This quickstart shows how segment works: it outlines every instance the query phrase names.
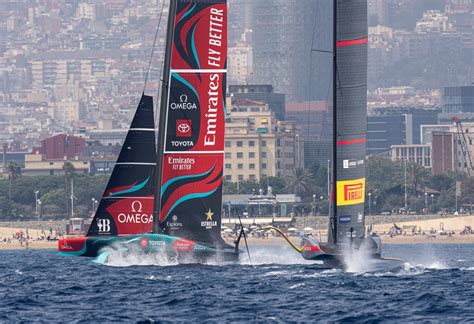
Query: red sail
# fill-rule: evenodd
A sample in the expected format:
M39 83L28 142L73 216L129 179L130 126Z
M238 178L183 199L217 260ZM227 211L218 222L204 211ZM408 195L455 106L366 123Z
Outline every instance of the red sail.
M166 126L160 199L160 225L165 233L205 243L221 243L220 231L222 194L223 160L226 109L225 104L227 45L227 5L225 0L179 0L175 19L170 72L168 100L166 108Z

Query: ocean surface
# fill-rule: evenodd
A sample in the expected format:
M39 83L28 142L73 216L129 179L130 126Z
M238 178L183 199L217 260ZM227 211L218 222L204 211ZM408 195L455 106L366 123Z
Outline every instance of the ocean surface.
M113 255L108 265L100 265L87 258L58 256L53 250L0 251L0 322L36 321L47 322L183 321L192 322L212 321L307 322L347 321L366 322L386 321L394 322L435 321L441 322L474 321L474 245L418 245L385 246L385 256L399 257L407 261L402 269L391 272L361 272L345 273L339 270L317 270L289 248L272 246L254 247L251 251L251 265L247 258L239 264L215 265L178 265L170 263L159 256L151 257L139 256L125 258Z

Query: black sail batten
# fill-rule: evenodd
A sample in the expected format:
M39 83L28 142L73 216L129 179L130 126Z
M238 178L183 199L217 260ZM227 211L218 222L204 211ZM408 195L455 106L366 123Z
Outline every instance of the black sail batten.
M336 243L351 241L359 241L365 237L365 216L364 212L365 192L365 166L367 117L367 53L368 45L367 0L335 0L334 47L335 56L334 63L334 129L333 176L334 204L333 213L329 230L329 242Z
M151 230L153 219L152 215L154 202L155 183L154 181L156 162L153 98L143 94L117 160L106 188L98 206L89 230L87 236L107 236L133 234L142 234Z

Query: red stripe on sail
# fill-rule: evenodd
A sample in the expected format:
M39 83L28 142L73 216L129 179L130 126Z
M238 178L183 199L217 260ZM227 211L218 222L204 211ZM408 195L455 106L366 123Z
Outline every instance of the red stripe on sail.
M366 142L366 138L360 138L362 139L349 140L336 142L336 145L351 145L355 144L364 143Z
M350 46L355 45L364 44L368 43L368 38L366 37L367 38L357 39L358 40L341 41L337 42L336 45L337 47Z

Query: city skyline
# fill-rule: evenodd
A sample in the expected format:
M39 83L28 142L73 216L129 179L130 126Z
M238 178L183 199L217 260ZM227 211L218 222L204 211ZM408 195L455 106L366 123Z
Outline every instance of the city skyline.
M121 143L142 90L162 2L142 0L130 2L76 1L65 3L59 1L22 0L2 2L0 21L0 140L9 144L8 151L29 152L42 145L40 140L62 133L87 138L89 152L100 151L97 156L113 160L113 151L109 146ZM471 1L413 1L394 6L394 1L371 0L369 4L369 82L368 106L369 124L368 152L391 152L391 145L420 144L419 137L406 134L418 133L419 122L406 123L404 115L437 114L444 111L444 100L456 101L457 96L446 97L461 85L469 88L472 69L466 62L473 50L472 27L465 18L473 15ZM331 48L331 7L328 2L312 0L286 3L268 0L256 2L235 0L229 2L229 87L270 86L274 95L235 93L235 96L259 101L275 113L278 120L293 123L304 144L304 160L307 166L316 161L323 163L330 157L331 123L331 102L327 100L331 91L331 54L316 52ZM145 92L156 97L158 93L166 22L164 17L161 23ZM371 127L383 119L403 122L402 131L396 130L382 147L376 130ZM426 71L417 75L407 69L422 64L455 69L455 73L445 74L445 78L432 78L434 71ZM464 97L467 106L449 106L466 112L472 95L467 91ZM449 117L440 114L439 123L449 122ZM397 66L403 70L402 78L397 79ZM420 58L428 56L428 61L418 65ZM408 11L413 12L411 16L404 15ZM449 85L453 91L444 90ZM88 159L94 158L87 152ZM285 17L277 22L277 17Z

